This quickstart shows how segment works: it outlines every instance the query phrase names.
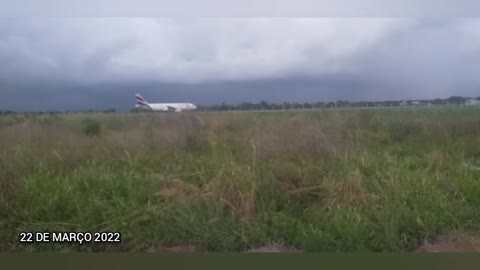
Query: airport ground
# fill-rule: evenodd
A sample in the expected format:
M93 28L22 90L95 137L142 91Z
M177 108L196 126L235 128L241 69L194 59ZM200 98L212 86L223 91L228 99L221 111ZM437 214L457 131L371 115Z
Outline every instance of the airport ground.
M274 243L298 250L343 252L350 251L413 252L426 243L461 235L473 250L479 248L477 237L480 226L480 108L463 106L436 107L410 108L334 109L313 111L214 113L170 113L93 114L10 116L0 116L0 251L154 251L177 250L231 252L246 251ZM121 243L20 243L20 232L88 232L121 232Z

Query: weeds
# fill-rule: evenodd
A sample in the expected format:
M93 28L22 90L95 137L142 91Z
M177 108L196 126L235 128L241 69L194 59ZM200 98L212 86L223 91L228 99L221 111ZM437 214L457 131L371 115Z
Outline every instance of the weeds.
M96 136L100 135L101 131L101 127L99 122L90 120L88 121L86 121L85 126L83 129L84 134L88 136Z
M312 112L171 114L138 114L47 116L26 118L7 116L0 117L0 251L81 251L134 250L243 251L271 243L280 243L306 251L413 251L429 237L453 232L460 228L477 228L480 224L480 147L480 112L471 108L450 107L409 110L393 109L324 110ZM122 243L118 245L20 245L17 239L20 231L100 231L104 230L122 232Z

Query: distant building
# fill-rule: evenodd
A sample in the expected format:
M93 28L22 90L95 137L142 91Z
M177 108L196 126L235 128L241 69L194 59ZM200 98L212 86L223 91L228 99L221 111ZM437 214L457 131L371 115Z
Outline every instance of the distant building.
M480 104L480 101L476 99L467 99L464 104L466 105L473 106L471 105L476 105Z

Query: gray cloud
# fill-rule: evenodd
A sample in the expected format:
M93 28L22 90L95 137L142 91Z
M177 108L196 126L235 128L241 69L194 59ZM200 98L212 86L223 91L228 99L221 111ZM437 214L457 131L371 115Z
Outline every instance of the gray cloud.
M162 0L73 0L66 1L60 0L45 0L41 1L33 0L0 0L0 16L95 16L99 17L110 16L136 16L143 17L188 16L219 17L232 16L244 16L251 17L268 16L272 17L285 16L291 17L314 16L399 16L422 17L447 16L478 16L480 2L473 0L380 0L298 0L294 1L288 0L245 0L241 1L235 0L178 0L174 1Z
M347 99L351 100L374 99L431 98L453 95L478 95L477 88L480 82L475 71L480 59L480 19L344 18L276 18L156 19L152 18L32 19L0 19L0 92L3 98L0 102L0 110L9 109L23 110L108 108L127 109L132 106L132 93L140 91L154 101L189 101L200 103L236 102L266 100L275 102Z

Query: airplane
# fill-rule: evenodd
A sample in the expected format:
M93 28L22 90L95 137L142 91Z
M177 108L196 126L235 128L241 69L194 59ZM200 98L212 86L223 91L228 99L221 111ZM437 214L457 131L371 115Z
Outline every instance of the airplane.
M197 109L197 108L194 104L190 103L148 103L140 94L136 94L137 105L136 106L137 109L142 109L154 111L164 111L177 112L193 110Z

